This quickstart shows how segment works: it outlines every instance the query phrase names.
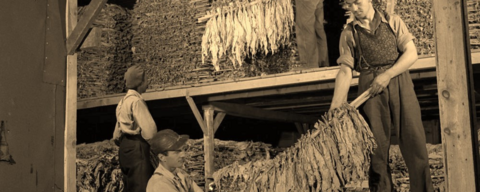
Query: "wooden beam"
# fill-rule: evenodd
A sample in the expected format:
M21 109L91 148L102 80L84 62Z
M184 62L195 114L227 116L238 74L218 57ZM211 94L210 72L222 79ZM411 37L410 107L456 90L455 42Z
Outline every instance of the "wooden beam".
M98 27L93 27L90 31L85 39L82 44L80 48L81 49L83 50L91 48L95 48L100 47L101 43L101 41L102 29Z
M105 5L107 1L108 0L92 0L88 6L87 7L84 13L80 19L78 23L71 33L71 34L67 39L67 54L69 55L73 55L79 46L82 41L83 41L93 22L102 9Z
M66 94L65 117L64 149L64 192L76 192L76 144L77 135L76 134L77 129L76 125L77 115L77 54L67 55L66 72ZM66 36L67 38L71 37L72 32L77 24L77 0L67 0L66 5Z
M471 97L473 88L470 83L472 74L471 69L470 56L468 38L468 26L465 18L466 0L442 0L440 1L433 1L436 46L437 75L442 139L444 154L444 167L446 175L446 191L476 191L475 166L475 159L473 154L478 154L478 149L474 150L472 138L472 130L474 130L474 111L472 112L471 107L475 97Z
M204 144L205 172L205 191L207 192L208 191L209 183L213 181L214 165L214 111L213 107L204 107L204 114L206 127L206 131L204 133Z
M216 116L215 118L214 125L214 134L217 131L221 123L226 115L227 114L223 112L219 112Z
M199 124L199 125L204 133L208 130L206 130L206 125L204 120L201 115L194 101L190 96L186 96L186 99L192 111L193 112L196 119Z
M296 123L294 122L307 123L313 123L318 120L316 117L298 114L275 111L266 110L239 104L228 103L222 102L211 102L210 105L214 106L215 110L227 113L229 115L255 119L268 120L286 122L291 122Z

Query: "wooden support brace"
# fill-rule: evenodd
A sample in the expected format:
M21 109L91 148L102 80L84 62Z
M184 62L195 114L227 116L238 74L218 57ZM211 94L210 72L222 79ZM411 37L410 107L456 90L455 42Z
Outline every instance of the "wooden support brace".
M205 172L205 191L208 191L209 183L213 181L212 178L213 178L214 168L214 111L213 107L207 107L204 107L204 115L206 127L206 131L204 131L204 144Z
M88 34L81 46L80 49L85 50L83 49L94 48L99 47L101 45L101 41L102 29L98 27L93 27Z
M206 127L205 122L202 117L194 101L190 96L186 96L186 99L189 105L192 110L193 113L203 132L204 133L206 133Z
M308 133L306 132L310 129L310 125L312 124L305 123L301 124L303 125L303 129L304 133Z
M224 112L230 115L248 118L258 119L265 120L269 120L285 122L291 122L312 123L318 120L316 117L305 115L275 111L266 110L245 105L231 103L219 102L211 102L210 104L214 107L216 111Z
M226 115L227 114L223 112L219 112L216 116L214 122L214 133L216 132L220 125Z
M303 124L301 123L296 123L298 122L294 123L297 129L297 131L301 134L305 134L306 133L303 128Z
M466 0L438 0L432 1L434 12L435 34L436 44L437 78L442 141L444 153L444 167L446 175L446 191L477 191L477 183L475 171L476 165L476 157L478 154L478 146L475 146L477 134L475 130L475 112L474 107L475 99L472 92L473 88L472 83L472 70L468 31L468 25L466 17Z
M108 0L92 0L86 9L86 10L80 19L78 23L69 37L68 36L67 43L67 54L69 55L73 55L85 37L95 19L105 5L107 1Z

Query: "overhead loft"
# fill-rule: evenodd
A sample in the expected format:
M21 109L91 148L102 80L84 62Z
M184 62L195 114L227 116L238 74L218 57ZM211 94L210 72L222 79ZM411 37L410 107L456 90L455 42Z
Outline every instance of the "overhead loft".
M328 67L302 71L292 72L234 80L184 86L169 87L161 90L148 90L143 95L144 99L148 101L174 98L204 96L208 98L207 101L221 101L242 98L265 96L278 95L294 93L328 90L334 88L334 80L339 67ZM413 78L418 79L435 77L435 57L424 57L419 59L410 69ZM77 109L85 109L104 106L116 105L125 94L116 94L107 96L94 98L80 99L77 102ZM480 64L480 52L472 52L472 64ZM351 85L355 86L358 82L358 75L355 75Z

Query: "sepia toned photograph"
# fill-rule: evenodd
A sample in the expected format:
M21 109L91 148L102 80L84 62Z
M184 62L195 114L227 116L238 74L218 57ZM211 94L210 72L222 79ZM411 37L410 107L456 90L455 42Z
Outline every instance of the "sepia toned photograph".
M0 8L0 46L0 192L480 192L480 150L479 146L480 92L480 0L16 0L6 2Z

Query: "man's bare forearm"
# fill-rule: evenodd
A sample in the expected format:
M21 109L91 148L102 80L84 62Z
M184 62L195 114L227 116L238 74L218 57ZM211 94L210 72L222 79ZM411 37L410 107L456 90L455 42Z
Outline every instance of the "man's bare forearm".
M333 109L340 107L342 103L346 102L349 89L351 84L352 76L352 69L349 67L345 65L341 64L340 69L336 77L334 93L332 101L330 108L330 110Z

